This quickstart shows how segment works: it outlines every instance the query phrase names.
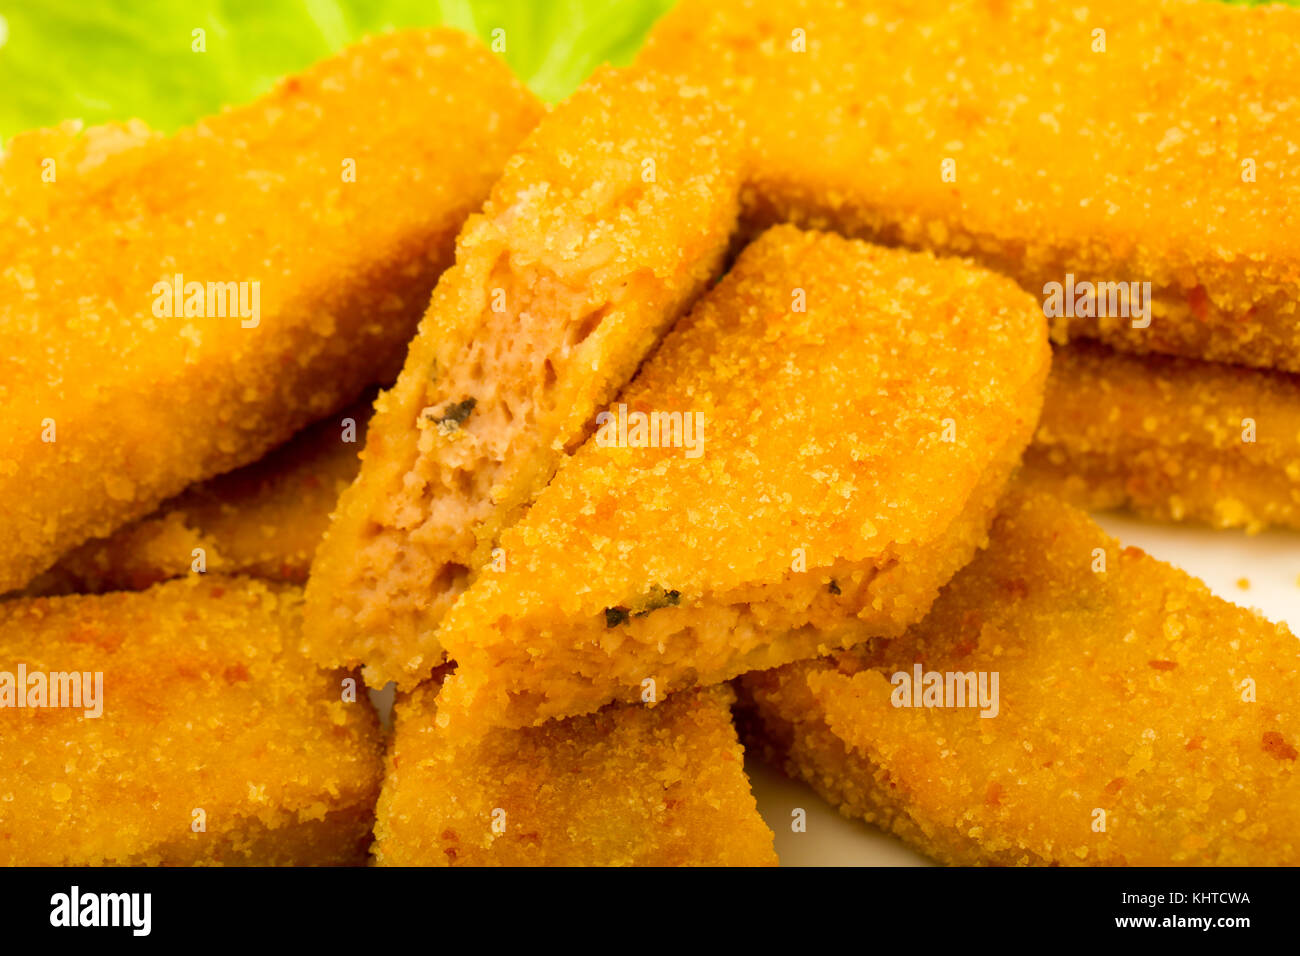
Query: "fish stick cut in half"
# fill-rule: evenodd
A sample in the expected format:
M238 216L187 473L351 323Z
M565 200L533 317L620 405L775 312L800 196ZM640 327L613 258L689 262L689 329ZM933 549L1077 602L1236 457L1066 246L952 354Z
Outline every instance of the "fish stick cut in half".
M447 618L441 639L459 668L443 685L439 721L520 726L594 710L611 701L653 699L904 629L922 617L944 582L973 555L1036 422L1050 356L1045 327L1032 299L1008 280L967 264L783 226L768 231L743 252L734 267L667 338L615 405L598 417L596 433L560 471L522 521L501 537L501 563L484 572Z
M450 30L397 33L370 39L279 84L269 95L164 138L129 127L79 133L72 127L14 138L0 167L0 389L0 592L21 587L71 548L140 517L196 481L248 464L304 427L356 400L367 385L392 380L438 275L451 262L455 233L486 195L508 156L539 115L540 107L500 61L475 41Z
M757 813L730 711L734 693L725 684L677 696L662 706L616 705L594 714L521 730L497 730L478 738L453 735L435 726L435 683L429 682L397 704L395 736L379 806L374 851L378 864L400 866L751 866L774 865L773 835Z
M299 650L301 590L244 578L194 575L143 591L0 602L0 865L48 866L236 864L240 865L357 864L365 862L382 771L380 727L368 698L351 675L319 671Z
M1261 6L1169 0L1090 0L1086 5L1037 0L683 0L653 29L637 65L692 76L732 104L752 136L756 166L746 187L745 216L755 224L785 221L972 258L1015 278L1050 308L1056 338L1102 338L1116 347L1300 371L1300 178L1295 172L1300 85L1300 8L1279 4Z
M584 438L599 407L615 395L665 330L720 271L735 223L741 160L739 138L727 113L714 105L706 90L665 77L603 70L545 118L508 164L482 214L472 217L458 239L456 264L441 278L396 387L382 396L369 429L360 477L344 495L312 570L308 591L308 639L322 664L364 664L367 683L413 686L444 660L436 632L445 612L496 548L498 537L550 478L561 458Z
M1300 375L1166 356L1133 357L1093 343L1079 342L1056 348L1041 421L1024 461L1023 480L1089 509L1125 508L1163 520L1191 520L1222 528L1241 527L1254 532L1270 526L1300 529Z
M748 739L850 816L876 823L938 861L964 865L1295 865L1300 862L1300 643L1286 627L1214 597L1201 582L1105 535L1084 513L1044 494L1012 499L996 521L989 546L949 584L926 619L902 638L743 678Z

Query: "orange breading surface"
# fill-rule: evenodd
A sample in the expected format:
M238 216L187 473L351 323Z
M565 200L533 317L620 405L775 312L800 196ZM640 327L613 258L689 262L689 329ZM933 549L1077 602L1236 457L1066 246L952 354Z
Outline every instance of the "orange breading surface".
M1300 375L1171 357L1150 356L1140 359L1114 352L1102 346L1077 343L1056 350L1039 429L1025 459L1024 480L1083 506L1096 509L1126 506L1142 514L1166 520L1192 519L1219 527L1244 527L1253 531L1272 525L1300 529Z
M451 260L455 236L541 108L488 50L453 31L403 32L367 41L284 82L259 102L223 113L170 137L150 137L131 127L78 135L73 127L16 138L0 166L0 212L8 213L0 238L0 526L0 592L22 586L68 549L144 515L187 485L253 461L303 427L356 399L366 385L392 377L437 276ZM177 277L203 286L201 316L160 317L170 297L157 289ZM218 315L217 283L243 283L248 315ZM44 157L55 158L54 182L42 181Z
M444 613L492 551L497 538L548 480L567 449L583 440L600 405L614 396L666 328L720 270L736 217L740 156L730 117L714 106L706 92L663 77L641 78L605 69L550 114L513 157L481 215L472 217L458 239L456 265L441 279L396 387L379 398L358 480L344 495L312 571L308 589L308 634L318 660L332 664L364 663L372 687L393 680L409 688L444 659L435 633Z
M0 673L76 672L103 673L102 716L87 717L83 708L14 709L13 684L6 701L4 673L0 675L0 865L194 864L356 864L365 860L382 768L379 724L363 690L353 704L343 701L342 674L321 672L299 651L301 590L238 577L192 576L139 592L0 602ZM207 829L193 831L200 818Z
M994 524L990 545L946 587L927 618L902 638L744 678L758 736L792 774L801 777L847 814L891 829L921 851L944 862L959 864L1160 865L1272 865L1300 863L1300 644L1286 627L1213 597L1200 581L1109 538L1082 512L1041 494L1010 503ZM919 663L925 671L999 674L999 709L991 719L970 708L893 707L891 676Z
M311 562L340 494L353 480L359 468L358 452L371 406L364 401L314 425L259 461L186 490L150 515L124 527L106 539L93 539L66 555L24 589L27 595L44 595L144 589L160 581L195 571L195 549L202 549L207 572L234 573L299 584L305 583ZM344 442L345 428L352 441Z
M395 734L377 815L374 855L380 865L558 866L677 865L739 866L774 865L773 835L757 813L729 709L734 693L724 685L679 695L660 706L616 705L594 714L521 730L496 730L477 740L447 733L434 724L436 684L427 683L397 705Z
M1085 5L1036 0L798 0L775 5L759 0L685 0L656 26L638 62L642 66L682 72L711 84L735 105L755 141L756 170L745 197L746 215L759 223L785 220L974 258L1014 277L1036 295L1069 272L1089 281L1150 281L1156 302L1151 327L1135 330L1124 317L1061 319L1056 334L1101 337L1128 350L1154 350L1300 371L1300 176L1295 164L1300 68L1295 49L1300 10L1279 5L1259 8L1177 0L1091 0Z
M1035 427L1050 355L1043 321L1032 300L1009 280L963 263L783 226L763 234L654 355L620 400L631 411L702 418L700 455L677 446L615 447L595 436L565 465L523 520L502 537L505 570L486 570L447 617L441 637L459 670L444 683L438 720L518 726L596 709L611 700L638 700L647 689L660 696L902 630L923 616L943 583L969 559L984 536L1000 492Z

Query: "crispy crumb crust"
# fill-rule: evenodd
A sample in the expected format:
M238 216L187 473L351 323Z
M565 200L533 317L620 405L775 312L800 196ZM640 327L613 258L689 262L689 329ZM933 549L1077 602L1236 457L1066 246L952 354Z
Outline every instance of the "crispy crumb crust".
M1300 731L1300 644L1286 627L1216 598L1192 577L1107 537L1084 513L1044 494L1010 499L992 529L990 545L948 585L927 618L901 638L743 678L746 737L844 811L895 832L922 852L946 863L1009 865L1293 865L1300 862L1300 776L1296 765ZM998 671L1000 710L990 719L971 709L893 708L890 674L911 671L916 661L927 671ZM1254 681L1255 702L1244 702L1242 681ZM1105 832L1094 831L1098 810L1105 811ZM1105 555L1105 573L1094 572L1098 550Z
M0 592L22 586L64 552L148 513L187 485L253 461L303 427L355 400L368 384L391 379L436 278L451 261L455 232L486 194L514 146L538 117L540 106L485 47L452 30L402 32L368 40L287 80L258 102L217 115L171 137L146 136L136 125L78 135L74 126L17 137L0 165L0 209L14 215L0 235L0 494ZM156 318L154 285L179 274L188 282L259 282L260 320L244 328L240 316ZM57 156L56 182L41 182L42 158ZM347 159L356 161L355 182L345 181Z
M1078 343L1056 349L1039 429L1025 457L1023 480L1092 510L1127 506L1138 513L1164 520L1188 520L1255 531L1271 525L1300 529L1300 375L1153 355L1138 359L1096 344Z
M21 662L31 672L103 672L103 715L88 719L80 709L0 709L0 865L205 864L363 864L382 770L380 724L363 690L354 704L342 701L344 673L321 672L299 651L301 590L243 578L195 575L136 593L12 600L0 603L0 667L12 674ZM192 832L195 808L206 813L206 832Z
M396 726L377 814L374 854L377 864L397 866L681 866L774 866L773 835L758 814L729 708L734 697L729 687L719 686L677 696L660 706L617 705L594 714L521 730L498 730L476 740L439 730L434 719L437 684L427 683L397 703Z
M522 521L502 537L506 569L486 571L447 617L441 637L458 670L444 685L439 720L519 727L595 709L612 700L639 700L650 679L658 696L902 630L923 616L943 583L970 558L983 538L996 502L1035 425L1050 356L1044 324L1031 299L1008 280L962 262L883 248L784 225L761 236L663 344L619 400L630 409L699 413L705 421L703 456L692 460L679 448L604 447L591 440L567 463ZM795 292L806 297L806 312L793 311Z
M603 69L545 119L510 161L481 215L472 217L458 239L456 264L440 281L396 387L379 398L358 481L344 494L312 571L308 589L308 630L317 658L328 664L364 664L368 683L413 686L444 659L435 634L443 616L508 526L550 477L566 450L584 439L597 409L625 383L665 329L720 271L736 220L741 143L728 114L714 105L706 91L668 79Z
M1091 0L1085 7L1038 0L796 0L776 6L757 0L685 0L656 25L639 57L640 66L684 73L711 84L735 105L754 142L757 167L744 195L745 216L757 226L781 220L970 257L1014 277L1036 295L1071 271L1083 280L1151 282L1156 307L1150 328L1132 329L1128 318L1060 320L1054 335L1100 337L1128 351L1160 351L1300 372L1300 180L1292 169L1300 85L1294 39L1300 32L1300 9L1170 1ZM944 181L941 163L955 160L955 181ZM1254 182L1242 182L1245 159L1255 162ZM1097 29L1105 30L1105 52L1091 49Z
M91 540L61 558L52 568L38 576L23 592L29 597L144 589L160 581L189 574L193 570L196 548L202 549L207 573L240 574L301 585L306 582L311 562L340 494L353 481L359 468L358 452L372 408L369 402L361 402L304 430L284 445L250 465L189 488L146 517L121 528L108 538ZM355 444L343 441L344 421L352 421Z

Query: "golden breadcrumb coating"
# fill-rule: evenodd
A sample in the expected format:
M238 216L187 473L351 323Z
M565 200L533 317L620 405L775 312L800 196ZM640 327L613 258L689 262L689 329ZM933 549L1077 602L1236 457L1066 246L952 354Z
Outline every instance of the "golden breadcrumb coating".
M549 115L509 162L482 214L471 218L458 239L456 265L441 279L396 387L381 397L369 432L359 480L343 495L308 584L308 633L318 660L332 664L362 664L372 687L393 680L409 688L444 659L435 633L444 613L492 551L500 534L544 485L565 453L583 439L599 406L614 396L659 337L720 269L735 222L740 171L739 138L706 92L668 79L603 70Z
M891 829L921 851L946 863L1014 865L1294 865L1300 862L1300 676L1300 644L1286 627L1214 597L1202 583L1106 536L1084 513L1046 495L1010 501L994 525L989 546L948 585L927 618L902 638L744 678L752 714L746 725L793 775L803 778L845 813ZM894 707L894 673L914 674L917 664L926 672L998 674L998 711L992 718L970 707Z
M24 589L28 596L144 589L160 581L202 570L303 584L338 497L355 477L359 467L358 451L371 410L370 402L360 402L304 430L284 445L250 465L189 488L146 517L121 528L110 537L88 541L59 560ZM205 568L194 566L201 556Z
M1126 506L1142 514L1166 520L1190 520L1257 531L1269 525L1300 529L1300 375L1164 356L1131 357L1094 344L1079 343L1057 348L1038 432L1026 456L1022 478L1083 507L1098 509Z
M943 583L972 556L1036 422L1050 356L1041 312L1011 281L970 265L782 226L763 234L652 357L619 401L631 410L702 418L703 453L692 458L684 447L615 447L594 437L564 466L524 519L502 537L504 569L485 570L444 622L442 641L459 668L444 684L438 720L518 726L596 709L609 701L651 699L902 630L923 616Z
M594 714L520 730L496 730L477 740L448 733L434 724L436 684L427 682L396 706L396 728L377 814L373 852L378 864L400 866L681 866L745 866L776 865L772 834L758 814L729 708L735 696L725 684L676 696L662 706L616 705Z
M1036 295L1071 272L1086 281L1149 281L1155 302L1150 328L1131 328L1131 317L1060 319L1056 335L1101 337L1127 350L1152 350L1300 371L1300 183L1295 116L1300 109L1300 9L1173 1L1090 0L1085 5L1034 0L800 0L774 5L758 0L685 0L655 27L638 62L641 66L682 72L714 85L736 106L754 141L758 167L744 199L748 218L760 223L786 220L973 258L1014 277Z
M0 592L22 586L61 554L91 537L106 535L199 480L250 462L312 422L356 399L366 385L392 378L438 274L450 263L455 236L541 108L486 48L450 30L397 33L367 41L284 82L260 101L216 116L171 137L147 136L126 127L77 136L74 127L16 138L0 166L0 211L10 212L0 238L0 460ZM189 315L168 316L175 277L198 285ZM42 181L46 158L54 159L53 182Z
M382 769L380 726L363 688L351 703L344 700L346 674L319 671L299 650L301 590L243 578L198 575L160 584L148 591L56 598L16 599L0 603L0 671L15 676L26 667L30 703L35 673L102 673L101 716L87 716L84 708L17 708L0 672L0 865L203 864L357 864L365 861Z

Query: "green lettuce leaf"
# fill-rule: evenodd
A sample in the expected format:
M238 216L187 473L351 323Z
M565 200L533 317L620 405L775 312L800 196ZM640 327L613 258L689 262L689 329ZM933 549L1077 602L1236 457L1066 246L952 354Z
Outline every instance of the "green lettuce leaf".
M494 30L504 30L505 57L517 74L541 97L553 102L564 97L601 62L627 63L650 28L675 0L249 0L0 0L0 139L25 129L79 117L89 124L136 117L169 132L225 105L247 102L269 89L277 78L299 70L365 34L401 27L445 24L471 31L490 41ZM205 30L205 53L193 52L193 30Z
M247 102L269 89L277 78L302 69L364 35L402 27L445 24L476 33L490 43L494 30L504 30L505 59L539 96L552 101L563 98L601 62L627 63L654 22L674 0L368 0L32 0L0 0L0 137L76 117L89 124L138 117L158 129L169 132L229 104ZM195 29L204 30L204 52L193 51Z

